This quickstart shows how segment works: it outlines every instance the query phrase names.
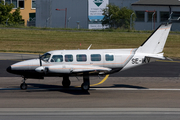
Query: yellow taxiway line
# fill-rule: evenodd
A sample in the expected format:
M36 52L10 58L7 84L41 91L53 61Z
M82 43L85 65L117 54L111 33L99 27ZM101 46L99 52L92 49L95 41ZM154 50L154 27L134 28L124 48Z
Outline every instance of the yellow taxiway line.
M105 82L109 76L109 74L105 76L103 80L98 83L90 85L90 86L94 86L99 85Z
M98 83L90 85L91 86L96 86L101 84L105 82L109 76L109 74L105 76L103 80ZM74 86L77 87L82 87L80 86Z

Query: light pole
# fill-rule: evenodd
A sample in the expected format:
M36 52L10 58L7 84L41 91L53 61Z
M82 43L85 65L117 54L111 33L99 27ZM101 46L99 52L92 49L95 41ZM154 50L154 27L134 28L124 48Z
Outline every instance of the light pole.
M80 27L79 28L80 21L77 21L78 28L77 26L78 30Z
M155 10L154 13L152 15L152 31L153 29L153 17L154 19L154 29L155 27L155 20L154 16L155 14Z
M132 13L130 17L130 29L132 29L132 15L135 13Z
M48 22L49 18L47 18L46 21L46 27L48 27Z
M146 10L146 12L153 12L152 17L152 31L153 29L153 17L154 19L154 29L155 27L155 16L154 16L156 12L154 9L154 11L150 11Z
M6 21L6 26L8 23L9 17Z
M70 21L71 17L69 17L67 21L67 27L68 29L68 25Z
M172 11L171 14L170 14L168 19L169 21L170 23L171 21L171 17L173 13Z
M67 8L63 9L56 9L54 10L61 11L65 11L65 27L66 29L66 24L67 12Z

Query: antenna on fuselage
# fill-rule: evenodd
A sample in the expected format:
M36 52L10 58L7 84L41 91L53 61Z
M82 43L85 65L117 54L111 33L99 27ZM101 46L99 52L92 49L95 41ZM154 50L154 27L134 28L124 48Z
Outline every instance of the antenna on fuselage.
M88 50L91 48L92 44L88 47L87 51Z

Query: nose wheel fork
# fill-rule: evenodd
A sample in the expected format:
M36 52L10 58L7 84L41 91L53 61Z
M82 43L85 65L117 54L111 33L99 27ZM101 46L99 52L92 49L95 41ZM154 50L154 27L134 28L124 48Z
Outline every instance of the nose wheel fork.
M25 83L26 79L24 77L23 82L24 83L21 83L20 87L22 90L26 90L27 88L27 84Z

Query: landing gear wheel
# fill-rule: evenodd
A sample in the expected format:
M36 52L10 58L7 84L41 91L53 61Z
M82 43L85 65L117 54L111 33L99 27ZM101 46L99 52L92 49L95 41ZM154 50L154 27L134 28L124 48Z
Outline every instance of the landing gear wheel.
M71 83L70 80L64 80L63 79L62 84L64 88L68 88L69 87Z
M26 83L22 83L20 86L20 87L22 90L26 90L27 88L27 84Z
M90 86L88 84L82 83L81 88L82 90L87 91L89 90Z

